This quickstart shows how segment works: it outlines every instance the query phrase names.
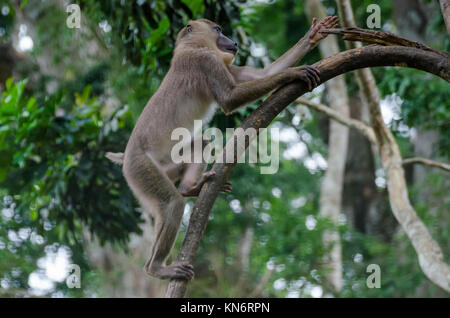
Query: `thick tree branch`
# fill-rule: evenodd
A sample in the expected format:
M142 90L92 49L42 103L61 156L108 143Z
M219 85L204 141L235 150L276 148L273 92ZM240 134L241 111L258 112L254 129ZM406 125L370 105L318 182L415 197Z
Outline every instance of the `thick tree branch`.
M411 47L373 45L342 52L314 64L320 71L322 83L334 77L360 68L382 66L392 66L399 65L418 69L437 75L450 83L450 59L435 52ZM197 252L207 224L210 213L221 187L230 175L236 163L215 163L212 169L216 174L214 178L203 186L194 208L184 240L177 259L181 261L192 262ZM248 128L254 128L258 130L267 127L276 116L286 107L297 98L307 92L307 88L303 82L296 81L279 89L272 95L258 108L251 113L243 122L241 126L244 130ZM182 280L171 280L165 297L183 297L188 283ZM235 162L248 146L249 140L246 140L245 147L237 148L234 153ZM225 154L230 151L231 143L235 138L234 134L228 142L224 150Z
M419 42L413 41L399 36L394 34L380 31L363 29L355 27L346 27L348 28L332 29L326 29L319 31L320 33L342 35L344 40L355 42L363 42L380 45L387 46L395 46L414 47L426 51L430 51L448 58L449 56L447 53L433 48Z
M413 157L413 158L404 159L402 162L403 165L414 164L421 164L441 169L447 172L450 172L450 165L445 163L443 163L428 159L424 158L417 157Z

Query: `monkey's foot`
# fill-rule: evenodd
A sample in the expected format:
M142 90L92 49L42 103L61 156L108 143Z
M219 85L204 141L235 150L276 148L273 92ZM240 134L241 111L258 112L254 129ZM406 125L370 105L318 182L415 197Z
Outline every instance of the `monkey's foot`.
M209 171L204 173L198 182L190 188L186 190L181 190L180 192L182 196L189 197L195 197L199 195L201 189L205 182L209 180L211 178L217 174L213 171Z
M151 266L145 269L148 275L161 279L172 279L191 280L194 276L193 266L186 262L175 262L168 266Z

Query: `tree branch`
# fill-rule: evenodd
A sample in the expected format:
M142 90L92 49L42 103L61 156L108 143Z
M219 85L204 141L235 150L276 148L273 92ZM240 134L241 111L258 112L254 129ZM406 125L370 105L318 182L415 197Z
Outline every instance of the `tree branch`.
M425 51L429 51L443 56L449 58L449 54L445 52L435 49L422 43L410 40L391 33L365 29L354 27L346 27L348 28L332 29L326 29L319 31L319 33L341 35L344 40L355 42L363 42L380 45L387 46L395 46L412 47L420 49Z
M448 164L439 162L424 158L416 157L405 159L402 161L402 165L415 164L421 164L441 169L447 172L450 172L450 165Z
M450 83L450 59L435 52L412 47L372 45L342 52L314 64L319 70L322 83L334 77L360 68L382 66L390 66L399 65L418 69L437 75ZM234 163L215 163L212 169L216 174L213 180L209 181L203 186L194 208L184 240L177 259L181 261L192 262L197 252L207 224L210 213L221 187L230 175L239 157L245 150L251 140L246 139L245 147L234 149ZM241 129L254 128L258 130L267 127L278 114L293 101L308 91L304 82L296 81L279 89L267 99L242 122ZM187 281L172 279L169 284L165 297L183 297L187 287ZM235 133L227 143L223 154L229 153L236 137Z
M361 133L368 138L371 143L376 144L376 138L373 130L370 126L359 120L347 117L340 114L329 107L325 105L317 103L312 102L309 100L302 98L298 98L295 102L309 107L324 114L334 120L348 127L353 128L357 130Z

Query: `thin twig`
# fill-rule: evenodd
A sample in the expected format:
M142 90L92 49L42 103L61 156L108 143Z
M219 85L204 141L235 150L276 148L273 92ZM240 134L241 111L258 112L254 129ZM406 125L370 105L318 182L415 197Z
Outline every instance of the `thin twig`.
M332 119L348 127L353 128L357 130L367 137L371 143L376 144L376 140L375 135L373 130L370 126L359 120L358 120L344 116L327 106L322 104L312 102L309 100L302 98L298 98L295 102L309 107L326 115Z
M447 172L450 172L450 165L445 163L443 163L428 159L419 157L415 157L411 158L405 159L402 162L403 165L414 164L420 164L441 169Z

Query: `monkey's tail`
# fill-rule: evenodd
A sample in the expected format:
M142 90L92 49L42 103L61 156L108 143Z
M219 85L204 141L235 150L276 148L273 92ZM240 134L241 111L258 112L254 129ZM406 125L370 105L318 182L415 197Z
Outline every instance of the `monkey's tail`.
M122 153L117 153L107 152L105 155L105 157L114 162L120 165L124 164L123 163L124 154Z

